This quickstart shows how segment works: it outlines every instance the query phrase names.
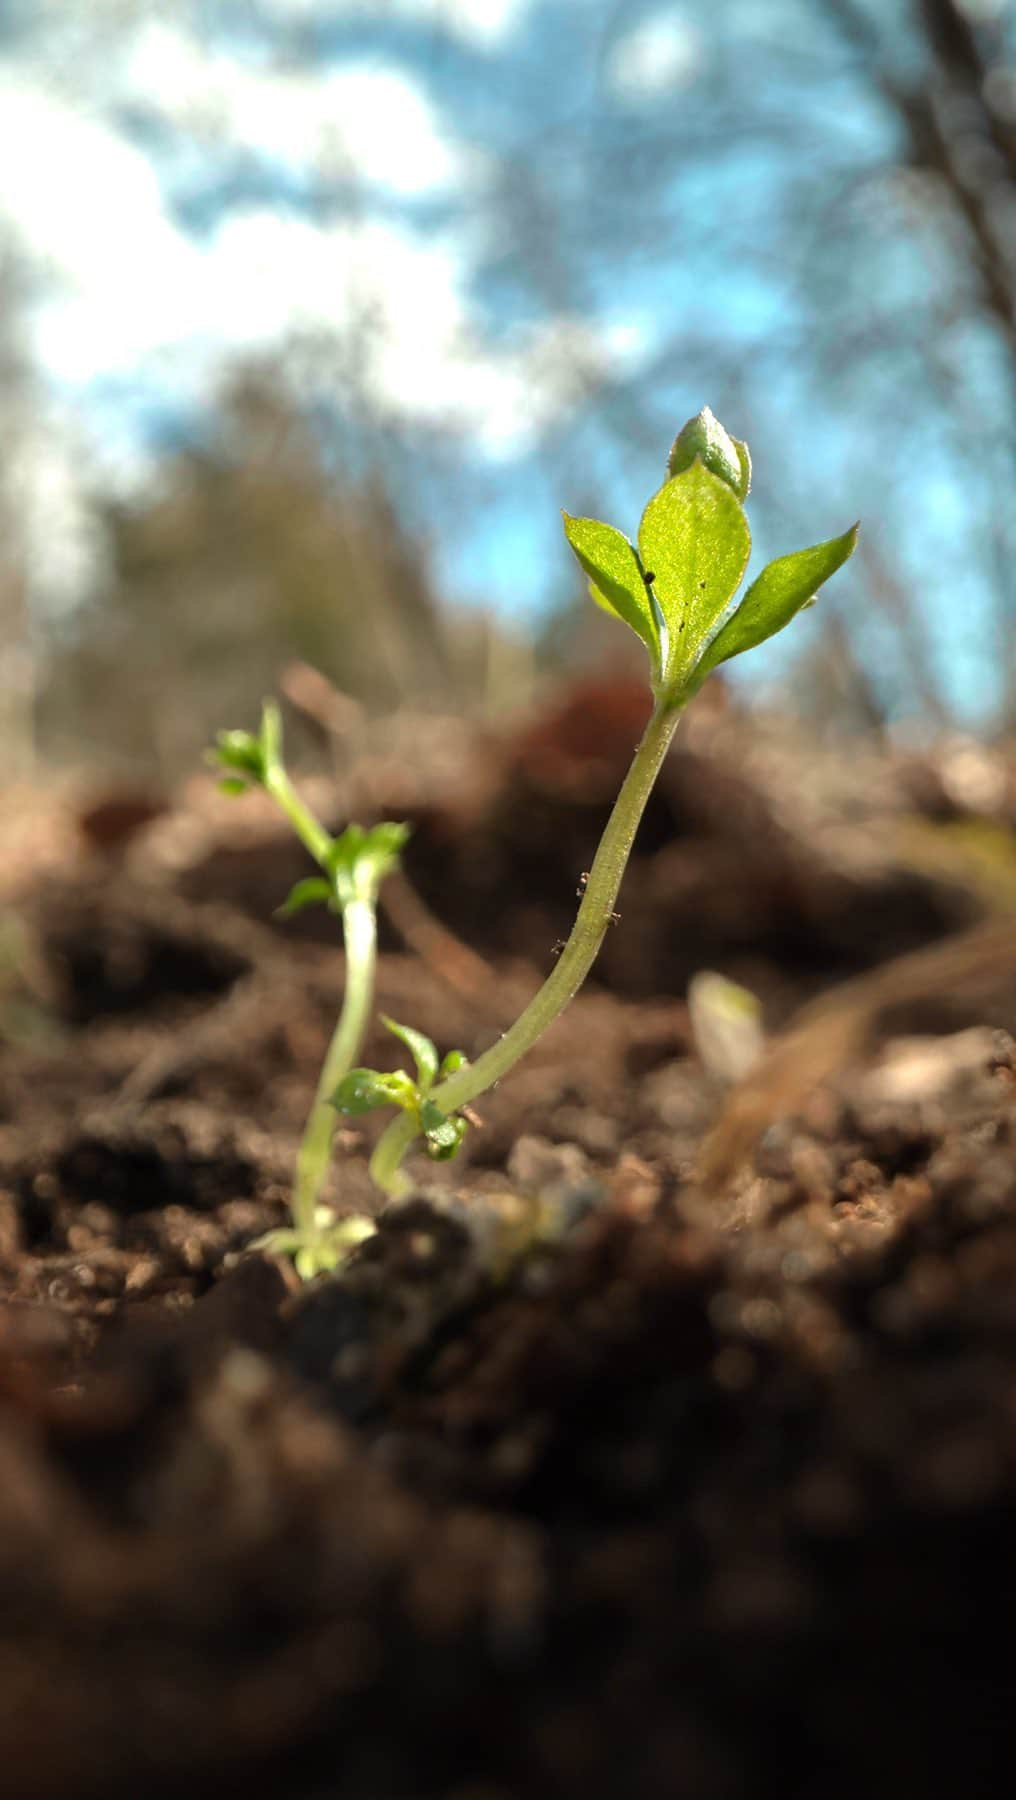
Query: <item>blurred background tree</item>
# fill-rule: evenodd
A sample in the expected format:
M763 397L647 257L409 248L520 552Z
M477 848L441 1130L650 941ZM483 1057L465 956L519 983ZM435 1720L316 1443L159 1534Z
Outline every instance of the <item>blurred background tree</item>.
M495 608L507 646L527 632L539 649L566 640L581 595L558 535L561 504L634 524L678 423L706 400L752 446L758 472L752 511L759 556L842 526L844 509L865 517L862 557L802 626L758 661L777 700L827 728L1016 727L1016 18L1009 0L738 0L649 5L634 0L253 0L245 6L22 0L2 15L0 245L17 288L0 369L10 452L29 444L49 506L22 508L30 570L8 544L0 587L7 735L37 736L45 751L185 768L211 723L248 719L288 658L301 656L372 707L482 703L500 655L484 609ZM52 600L45 556L68 530L68 494L88 514L90 551Z
M31 382L18 329L19 289L17 274L10 262L0 257L0 426L6 450L0 460L0 744L9 774L30 774L34 763L36 680L36 653L19 493L21 467L33 412Z
M327 473L316 435L273 377L253 371L238 377L223 396L207 441L183 446L161 463L157 485L143 503L98 502L111 562L109 580L67 620L40 704L40 728L46 742L72 754L77 743L135 768L149 763L168 773L194 763L224 720L249 716L253 694L271 692L287 662L301 658L372 710L469 704L469 650L478 650L475 630L451 650L448 622L428 583L425 547L404 532L383 481L375 472L358 487L339 489Z

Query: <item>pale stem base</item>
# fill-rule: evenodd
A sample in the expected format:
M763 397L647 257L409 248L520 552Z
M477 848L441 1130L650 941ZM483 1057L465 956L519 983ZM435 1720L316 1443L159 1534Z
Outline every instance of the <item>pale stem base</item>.
M343 1076L354 1066L366 1035L372 1002L376 959L376 909L368 900L353 900L344 907L342 916L346 959L346 980L340 1015L320 1073L314 1099L298 1153L292 1210L295 1228L307 1243L317 1235L316 1211L318 1196L330 1160L333 1138L340 1118L330 1100Z

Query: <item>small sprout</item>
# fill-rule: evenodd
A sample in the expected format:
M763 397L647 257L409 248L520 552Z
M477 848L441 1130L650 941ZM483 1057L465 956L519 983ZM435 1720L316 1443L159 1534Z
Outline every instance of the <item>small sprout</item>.
M396 867L409 827L388 821L367 829L352 823L334 839L296 793L284 766L281 714L273 702L264 703L258 735L243 731L220 732L207 760L224 774L220 787L237 794L259 784L272 796L321 871L296 883L277 913L287 919L310 905L322 904L341 917L346 956L346 980L341 1011L325 1059L298 1153L290 1227L268 1233L254 1247L291 1257L300 1276L306 1279L336 1267L374 1227L360 1216L338 1220L317 1202L330 1159L337 1118L331 1102L334 1091L349 1074L361 1049L372 1009L376 958L376 906L381 881ZM414 1089L408 1075L387 1076L386 1099ZM362 1095L359 1111L380 1102ZM350 1089L351 1110L356 1110L354 1090Z
M750 990L714 971L699 971L688 986L688 1005L693 1038L702 1064L710 1074L725 1082L736 1082L760 1059L765 1039L761 1002Z
M237 771L237 775L229 776L223 786L226 791L245 792L249 781L260 785L264 779L264 762L261 748L257 738L244 730L221 731L217 736L215 747L209 754L209 761L225 770Z
M416 1065L416 1082L404 1069L389 1073L363 1068L352 1069L337 1086L331 1102L339 1112L349 1116L359 1116L382 1105L394 1105L412 1118L423 1137L427 1154L434 1160L449 1160L457 1154L467 1130L467 1118L447 1115L429 1096L436 1079L445 1080L468 1066L464 1053L453 1049L439 1062L437 1048L425 1034L382 1015L382 1022L409 1050Z
M317 1208L315 1216L315 1236L311 1240L298 1230L284 1227L269 1232L253 1242L251 1247L270 1255L292 1258L297 1273L302 1280L309 1281L321 1274L332 1272L347 1260L352 1251L376 1233L375 1223L363 1214L351 1214L337 1221L327 1208Z
M340 836L332 841L324 856L324 865L334 884L337 899L340 906L359 894L376 893L385 877L397 867L400 854L409 836L409 826L386 821L368 830L351 823Z
M554 946L555 966L515 1023L472 1065L456 1050L440 1060L431 1039L388 1018L384 1025L410 1052L417 1074L354 1067L364 1039L373 992L378 888L406 842L406 826L388 822L368 830L352 824L336 839L330 836L296 794L283 766L281 718L276 706L266 702L259 733L222 732L210 757L231 793L259 783L274 797L322 872L296 884L281 910L286 915L320 902L341 913L347 960L342 1012L323 1067L299 1155L292 1228L261 1241L293 1257L304 1276L335 1265L368 1221L322 1222L316 1199L331 1151L336 1113L357 1117L386 1104L400 1114L383 1134L370 1161L373 1178L390 1195L407 1189L399 1166L413 1139L422 1135L428 1155L440 1161L457 1153L472 1117L468 1104L505 1076L556 1019L588 975L608 928L621 918L614 905L638 825L683 709L715 666L765 641L791 621L853 553L858 527L768 564L738 600L752 542L743 504L751 487L751 461L747 445L731 436L706 407L676 434L663 484L645 505L635 544L610 523L563 514L564 530L597 605L632 629L647 650L654 707L588 873L581 878L579 910L570 937ZM735 1015L727 988L702 987L697 994L700 1032ZM739 1053L747 1041L744 1017L737 1015Z
M593 602L628 626L647 649L654 707L590 869L580 884L580 906L570 937L554 945L555 964L539 991L502 1037L473 1064L441 1077L426 1099L448 1121L504 1076L557 1018L586 978L610 924L617 921L616 898L637 827L683 709L714 667L782 630L852 553L858 528L770 563L738 599L752 544L744 506L752 480L748 446L730 435L706 407L676 434L663 484L646 504L635 543L607 522L563 514L565 535L586 577ZM370 1162L375 1181L388 1193L406 1191L399 1165L415 1135L436 1136L418 1107L406 1107L381 1138Z
M230 730L218 732L214 746L207 754L206 761L227 773L220 785L221 791L234 794L244 793L249 785L269 785L272 775L282 767L282 736L281 713L273 702L267 701L263 704L260 730L257 735L243 730Z

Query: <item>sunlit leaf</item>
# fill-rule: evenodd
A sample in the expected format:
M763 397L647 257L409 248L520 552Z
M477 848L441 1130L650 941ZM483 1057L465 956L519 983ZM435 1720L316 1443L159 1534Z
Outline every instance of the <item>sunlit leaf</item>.
M381 1106L393 1104L404 1109L416 1109L417 1093L415 1085L405 1071L381 1072L365 1068L357 1068L348 1072L339 1083L330 1102L341 1113L348 1116L359 1116Z
M424 1094L431 1088L438 1071L438 1055L435 1045L425 1034L401 1024L382 1014L382 1024L405 1045L413 1057L417 1068L420 1089Z
M819 587L842 566L852 553L857 541L858 526L854 525L840 536L780 558L767 565L748 589L738 607L720 628L707 650L700 667L703 673L723 662L763 642L786 626L801 609L811 603Z
M327 881L320 877L310 877L297 882L290 891L286 899L276 911L276 917L287 918L310 906L321 904L328 905L333 897L333 890Z
M573 517L564 512L563 517L565 534L581 566L590 579L592 595L598 604L628 625L645 644L656 668L659 661L658 630L642 566L631 542L616 528L597 520Z
M750 535L744 512L732 488L697 461L666 483L648 503L640 525L639 542L644 566L654 572L655 592L667 631L664 665L664 687L676 690L694 667L702 645L733 596L742 577L750 550Z

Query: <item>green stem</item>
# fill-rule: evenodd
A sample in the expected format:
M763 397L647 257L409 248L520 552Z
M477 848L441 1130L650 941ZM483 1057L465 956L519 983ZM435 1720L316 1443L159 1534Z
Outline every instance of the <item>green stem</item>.
M601 839L570 936L551 974L507 1033L474 1062L463 1067L434 1088L430 1098L447 1115L475 1099L506 1075L563 1011L588 975L612 918L620 885L641 817L677 725L682 703L657 701ZM407 1191L409 1184L399 1170L403 1158L418 1131L410 1115L402 1114L384 1131L371 1160L371 1176L383 1190L395 1196Z
M316 1211L319 1193L330 1159L334 1134L339 1121L330 1099L342 1077L354 1066L361 1052L369 1021L373 994L376 959L376 909L372 898L357 898L345 904L342 914L346 962L345 987L340 1015L321 1070L313 1102L298 1153L292 1210L295 1228L306 1243L317 1235Z
M296 792L285 770L281 765L276 764L269 767L265 777L265 788L286 816L298 837L318 864L327 871L327 856L333 842L331 836L315 817Z
M371 880L368 890L345 902L341 910L346 960L345 985L341 1010L322 1068L298 1153L292 1209L295 1230L306 1245L317 1237L317 1202L330 1159L338 1116L330 1101L341 1078L357 1063L367 1031L373 999L377 944L375 884ZM290 822L296 835L325 872L329 872L328 854L334 844L331 836L301 799L280 762L271 762L265 776L265 787Z

